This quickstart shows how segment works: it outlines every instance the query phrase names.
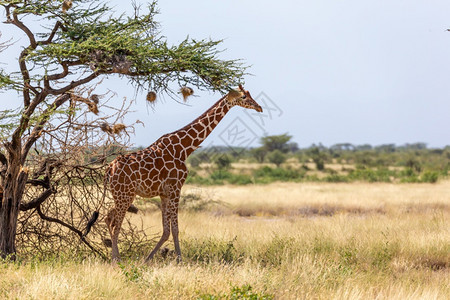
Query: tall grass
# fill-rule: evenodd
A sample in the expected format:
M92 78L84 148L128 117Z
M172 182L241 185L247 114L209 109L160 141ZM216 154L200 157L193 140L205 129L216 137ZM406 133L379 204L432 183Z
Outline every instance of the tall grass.
M336 184L332 183L276 184L265 186L231 186L208 187L205 193L214 196L220 204L200 210L184 209L180 214L181 243L183 262L177 265L171 250L165 258L159 256L149 265L143 265L139 259L125 260L115 266L90 258L76 260L60 257L43 261L29 260L14 263L0 263L0 298L41 299L273 299L450 299L450 233L448 225L450 213L449 201L450 181L433 184L398 185L382 183L372 184ZM149 234L158 234L161 230L160 212L148 210L142 217ZM147 249L133 249L135 257L145 257ZM187 186L185 194L192 188Z

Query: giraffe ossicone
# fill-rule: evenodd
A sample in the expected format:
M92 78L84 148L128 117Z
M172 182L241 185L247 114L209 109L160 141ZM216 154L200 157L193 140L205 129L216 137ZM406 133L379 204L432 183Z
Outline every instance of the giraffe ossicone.
M150 146L137 152L119 156L111 162L107 169L105 177L105 184L111 192L115 205L108 213L105 219L111 236L112 260L119 260L118 239L120 230L125 214L137 195L146 198L161 196L161 205L163 232L161 238L145 260L149 262L172 233L177 260L181 261L181 253L178 236L178 207L181 189L188 174L188 170L185 162L188 156L201 144L233 106L238 106L262 112L262 108L240 84L238 90L233 90L223 97L209 109L191 123L176 131L162 136Z

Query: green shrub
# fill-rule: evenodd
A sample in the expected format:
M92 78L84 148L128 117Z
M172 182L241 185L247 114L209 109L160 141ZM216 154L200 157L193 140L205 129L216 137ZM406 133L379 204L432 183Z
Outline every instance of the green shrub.
M190 157L189 156L188 161L192 167L196 168L200 166L201 161L199 157L195 155Z
M222 169L220 169L211 173L209 177L214 181L212 182L221 182L223 185L223 181L228 179L233 176L232 175L230 172Z
M340 175L336 174L332 174L327 176L323 179L325 182L348 182L349 180L348 176Z
M305 175L305 171L300 171L295 169L285 168L271 168L265 165L265 167L257 169L252 173L254 177L256 182L261 183L266 183L276 181L297 181L302 179Z
M232 174L232 175L228 180L229 183L232 184L241 185L245 185L253 183L252 179L250 176L243 174Z
M279 150L274 150L267 155L268 161L274 164L279 168L281 164L285 162L287 158L285 154Z
M434 171L426 171L420 176L420 180L421 182L432 183L436 183L438 179L439 175L438 172Z
M225 154L217 156L214 160L214 162L219 169L229 169L231 165L232 160L231 159L229 155Z
M387 169L376 169L376 170L364 168L363 169L359 169L353 170L350 172L348 176L350 180L358 180L372 182L391 182L390 176L395 176L395 172Z

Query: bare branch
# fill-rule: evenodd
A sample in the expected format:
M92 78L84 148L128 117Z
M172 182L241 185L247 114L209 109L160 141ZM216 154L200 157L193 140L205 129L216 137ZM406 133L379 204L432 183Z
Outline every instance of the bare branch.
M19 205L19 209L22 211L26 211L28 210L37 208L39 206L52 195L52 194L56 192L51 188L45 190L40 196L27 203L22 203Z
M60 73L49 75L47 75L44 79L44 84L45 88L49 90L53 90L50 86L50 81L58 80L63 78L67 76L69 73L69 66L77 66L82 65L82 62L78 60L74 61L62 61L60 64L64 70Z
M63 94L56 99L53 104L48 107L42 114L42 120L35 126L33 130L22 149L22 155L21 159L22 163L25 163L26 158L30 149L32 146L40 136L45 125L49 119L52 111L53 111L59 107L68 100L70 99L70 94Z
M72 81L70 84L65 87L58 89L54 89L50 87L48 79L46 81L44 78L44 83L46 91L50 94L55 95L60 95L67 92L76 87L89 82L91 81L100 75L98 72L95 72L82 79L76 81Z
M38 41L37 44L40 45L47 45L51 43L52 43L54 37L57 31L60 27L64 30L62 31L66 30L65 28L60 21L57 21L52 31L47 39L48 40L42 41Z
M9 17L8 23L11 23L15 25L23 31L25 32L28 37L29 38L31 47L34 49L38 46L37 45L34 35L29 28L22 23L18 18L16 13L14 12L11 14L13 15L13 19L11 20Z
M30 47L26 47L21 53L19 57L19 64L24 83L23 91L24 99L24 107L29 107L30 103L30 97L29 88L28 88L30 84L30 77L28 69L26 65L26 61L25 59L28 54Z
M8 162L7 161L6 156L2 153L0 151L0 161L3 165L7 165Z
M69 74L69 70L67 62L61 62L60 66L61 65L63 69L63 72L56 74L45 76L48 78L45 80L49 81L61 79L65 77Z
M69 229L79 236L82 242L87 246L95 253L101 257L106 260L107 258L100 252L96 249L83 237L83 233L81 231L74 227L58 219L46 216L41 210L39 205L38 207L37 205L36 210L41 218L47 221L56 223L61 225Z
M30 184L34 186L40 186L47 189L50 189L50 184L49 179L47 176L44 180L38 179L31 179L27 180L27 184Z

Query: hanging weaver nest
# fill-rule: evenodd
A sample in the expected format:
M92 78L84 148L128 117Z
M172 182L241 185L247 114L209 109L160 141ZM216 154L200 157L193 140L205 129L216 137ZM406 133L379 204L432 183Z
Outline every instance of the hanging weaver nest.
M62 5L62 12L65 13L72 7L72 0L65 0Z
M100 129L105 132L108 133L112 134L113 132L112 128L110 127L108 123L104 122L105 123L100 124Z
M90 111L95 114L97 115L99 111L98 108L97 104L94 102L88 102L87 104Z
M184 86L185 87L181 87L180 92L182 94L184 102L186 102L188 97L192 95L193 95L194 92L192 88Z
M114 124L112 128L108 123L104 122L105 123L100 124L100 129L105 132L111 134L118 134L125 130L126 126L124 124L120 123Z
M99 112L97 104L98 102L98 95L97 98L97 102L91 99L88 99L78 95L74 94L70 94L71 100L75 102L76 101L84 103L88 106L89 111L97 115ZM92 95L95 96L97 95Z
M113 126L112 130L114 134L118 134L123 131L126 127L125 125L121 123L118 123Z
M149 91L147 94L146 99L148 102L153 103L156 101L157 96L155 92L153 91Z

